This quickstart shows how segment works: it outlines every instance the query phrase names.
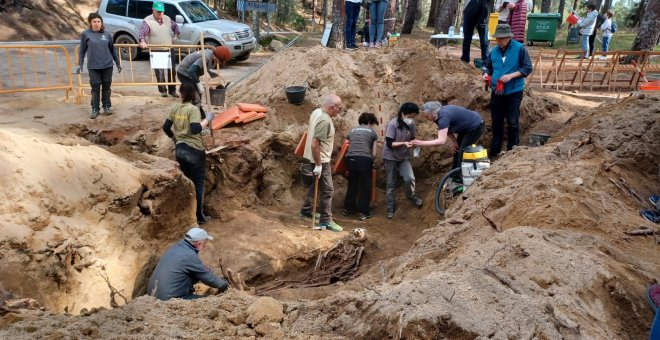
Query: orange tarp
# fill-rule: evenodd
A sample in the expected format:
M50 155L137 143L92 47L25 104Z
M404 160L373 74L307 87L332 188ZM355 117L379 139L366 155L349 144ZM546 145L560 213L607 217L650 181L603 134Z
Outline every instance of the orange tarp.
M237 106L234 106L217 115L211 123L211 127L213 130L217 130L239 119L240 115L240 111Z
M245 123L245 121L256 116L257 116L258 113L254 111L249 111L251 112L243 112L241 113L239 118L236 121L236 123Z
M242 123L248 123L257 120L262 119L266 117L266 114L262 112L258 112L256 116L253 117L248 119L248 118L242 120Z
M236 105L238 106L241 111L248 112L252 111L257 112L267 112L268 110L267 108L263 106L258 104L242 103L237 103Z

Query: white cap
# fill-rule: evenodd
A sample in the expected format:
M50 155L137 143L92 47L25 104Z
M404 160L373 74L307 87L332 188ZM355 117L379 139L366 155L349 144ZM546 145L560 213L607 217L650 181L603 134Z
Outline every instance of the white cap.
M186 233L185 238L186 239L193 242L207 240L213 240L213 237L208 234L204 229L197 227L193 227Z

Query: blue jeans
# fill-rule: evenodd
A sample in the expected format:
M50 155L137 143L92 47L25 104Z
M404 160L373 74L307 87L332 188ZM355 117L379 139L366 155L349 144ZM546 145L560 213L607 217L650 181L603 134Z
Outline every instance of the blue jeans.
M384 25L384 18L385 12L389 1L383 0L378 1L372 1L369 7L370 15L370 25L369 29L370 37L369 42L377 43L381 41L383 37Z
M657 311L655 315L652 325L650 333L649 340L655 340L660 339L660 311Z
M348 47L356 46L355 40L356 32L356 27L359 16L361 5L361 3L346 1L345 4L346 17L345 34L345 46Z
M609 45L611 38L612 37L603 36L602 41L602 52L607 52L609 49Z
M582 56L583 58L587 58L589 55L589 40L590 36L588 35L582 35L581 45L581 49L583 53Z

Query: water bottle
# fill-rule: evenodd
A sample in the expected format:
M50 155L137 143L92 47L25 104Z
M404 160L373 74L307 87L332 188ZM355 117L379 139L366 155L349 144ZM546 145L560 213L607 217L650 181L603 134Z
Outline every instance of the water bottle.
M451 37L453 37L455 32L454 26L453 25L449 27L448 35Z

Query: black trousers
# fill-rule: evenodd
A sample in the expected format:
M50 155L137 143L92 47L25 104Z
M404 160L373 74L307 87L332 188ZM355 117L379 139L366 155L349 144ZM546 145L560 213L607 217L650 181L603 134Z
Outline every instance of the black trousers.
M88 69L91 88L91 105L93 110L99 111L100 109L99 105L102 97L103 108L107 109L111 107L111 99L110 101L113 66L103 69Z
M195 149L184 143L176 144L175 156L183 174L193 182L196 194L196 216L198 221L205 221L205 216L203 210L204 182L205 182L205 151Z
M175 82L176 80L174 73L175 73L177 60L175 50L171 48L170 52L171 64L171 69L154 69L155 74L157 82L161 83L168 82ZM176 85L158 85L158 89L161 94L169 92L170 93L176 93ZM154 51L157 52L162 52L160 51Z
M463 154L464 149L469 146L473 144L477 144L483 135L485 131L485 125L483 120L477 129L464 133L458 133L457 140L459 147L458 152L455 152L452 165L452 169L460 167L462 162Z
M372 181L373 158L365 156L348 156L346 159L349 175L348 176L348 186L344 203L344 209L351 212L356 211L356 199L358 203L357 211L368 216L372 189L371 185Z
M476 27L479 36L481 53L481 58L485 63L488 57L489 45L487 34L487 27L485 21L489 11L484 7L476 3L474 4L469 4L464 13L463 26L463 32L464 36L462 48L462 53L461 60L468 63L470 62L470 48L472 40L472 36Z
M596 36L596 28L594 28L594 30L593 34L589 36L589 56L591 56L593 55L595 46L594 43Z
M492 139L489 151L489 156L494 156L500 153L503 141L504 127L504 119L506 118L508 126L508 131L507 150L511 150L514 146L519 144L519 124L520 106L524 92L522 91L504 95L497 95L491 92L491 99L490 104L492 123Z

